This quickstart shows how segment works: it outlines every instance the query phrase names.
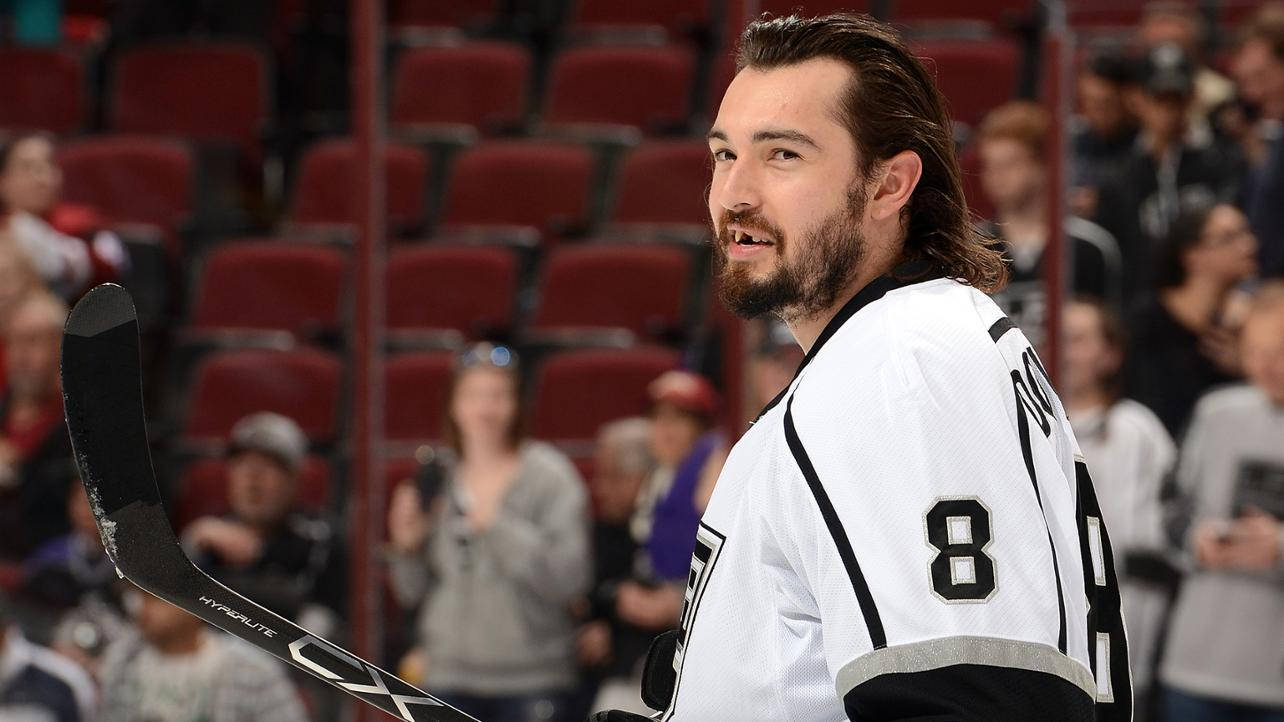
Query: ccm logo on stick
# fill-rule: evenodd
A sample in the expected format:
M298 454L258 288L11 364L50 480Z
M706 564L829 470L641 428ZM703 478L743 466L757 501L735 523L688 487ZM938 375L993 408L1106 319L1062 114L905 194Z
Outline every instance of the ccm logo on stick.
M288 645L293 660L323 678L331 681L346 690L356 694L383 695L391 699L406 722L416 722L409 705L445 706L439 700L419 694L396 694L389 690L386 681L377 668L312 635L308 634ZM339 661L364 673L368 680L368 684L344 681L346 676L304 656L303 651L310 646L318 650L330 659ZM392 676L393 682L411 691L419 692ZM341 673L348 670L341 668Z

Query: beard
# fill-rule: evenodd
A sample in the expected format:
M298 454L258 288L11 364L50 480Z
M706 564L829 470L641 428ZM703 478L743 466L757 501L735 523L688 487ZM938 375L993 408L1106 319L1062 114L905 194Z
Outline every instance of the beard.
M788 245L795 242L758 212L723 211L720 226L722 232L715 231L714 267L720 300L731 311L742 318L749 319L771 313L788 323L813 317L834 305L856 275L866 244L859 226L866 202L863 186L858 181L848 191L845 205L807 231L796 241L799 245L797 256L792 264L784 259ZM734 243L734 233L726 228L732 222L750 229L759 229L774 240L775 266L766 278L754 278L747 264L730 262L727 253L728 244Z

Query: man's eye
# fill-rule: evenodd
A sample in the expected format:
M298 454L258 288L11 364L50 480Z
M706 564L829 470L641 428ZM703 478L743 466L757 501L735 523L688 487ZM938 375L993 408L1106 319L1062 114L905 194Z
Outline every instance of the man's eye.
M772 159L779 160L790 160L799 158L799 155L787 149L775 149L772 154Z
M717 162L729 160L734 160L735 156L729 150L723 149L715 150L712 155L713 159Z

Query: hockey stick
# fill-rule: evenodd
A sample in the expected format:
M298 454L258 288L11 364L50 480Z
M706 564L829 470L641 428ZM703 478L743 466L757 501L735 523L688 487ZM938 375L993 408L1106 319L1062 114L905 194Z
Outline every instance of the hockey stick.
M129 294L120 286L105 283L89 292L73 309L65 325L62 354L62 379L66 417L76 459L106 551L120 573L141 588L406 722L464 722L477 720L237 594L196 568L183 552L164 511L151 463L142 399L139 336L136 312Z

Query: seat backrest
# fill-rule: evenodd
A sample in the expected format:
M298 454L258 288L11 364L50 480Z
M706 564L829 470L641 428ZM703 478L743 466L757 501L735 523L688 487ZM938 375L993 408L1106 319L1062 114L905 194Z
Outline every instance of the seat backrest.
M672 246L602 244L558 247L552 251L543 271L539 303L533 324L535 328L567 328L622 327L644 337L658 338L682 326L687 303L687 291L691 277L691 257L687 251Z
M62 134L74 132L84 125L87 106L87 89L83 62L80 55L69 50L0 46L0 99L0 131L28 131L41 130Z
M190 441L222 443L235 423L246 415L261 411L273 411L293 418L313 443L328 443L335 439L338 432L341 372L341 364L334 355L314 349L298 349L290 351L236 350L216 352L205 357L196 368L188 405L185 435Z
M418 27L469 27L494 21L498 13L500 0L390 0L387 4L388 25L397 28Z
M167 138L111 135L91 137L64 143L59 149L59 161L64 177L63 194L66 200L93 206L111 223L136 223L153 225L163 230L173 246L172 250L177 250L177 230L190 216L193 206L195 160L191 150L185 143Z
M402 129L415 124L440 123L463 123L485 130L514 126L521 122L526 105L531 66L530 53L521 46L505 43L477 42L459 46L419 48L408 50L398 58L394 74L390 119L393 130Z
M711 181L712 165L708 145L703 141L654 141L642 144L624 159L618 175L616 199L611 217L616 222L707 224L709 219L706 192Z
M386 321L390 329L454 329L470 338L508 330L512 322L518 278L518 264L514 254L505 249L490 247L421 246L395 248L388 260L386 290L387 305Z
M709 0L649 0L645 2L621 2L617 0L572 0L571 29L580 31L637 26L658 26L676 35L688 34L707 25L710 19Z
M679 354L671 349L649 347L624 350L608 350L596 349L564 351L546 359L537 372L531 408L531 433L540 438L558 440L593 440L601 425L611 420L645 413L650 404L646 386L663 373L678 366Z
M495 141L480 144L460 154L455 160L448 183L444 216L447 223L525 225L547 230L561 224L571 225L586 222L589 211L589 187L597 164L589 150L577 145L514 141Z
M353 177L356 172L356 144L351 138L330 138L317 143L304 152L294 186L289 215L292 223L329 225L355 223L359 221L350 183L335 181ZM429 170L427 157L418 147L402 144L385 145L385 192L389 226L395 227L414 227L424 223Z
M685 123L690 110L691 91L694 78L694 59L690 49L682 46L647 47L584 46L564 51L555 58L551 69L544 120L551 124L588 123L636 126L646 131L661 130Z
M270 117L268 64L262 52L254 44L220 43L145 46L122 51L115 64L110 83L110 127L120 132L176 135L197 141L233 143L248 153L256 150Z
M250 329L280 329L307 336L341 327L345 279L345 254L337 248L270 241L229 243L212 251L206 258L203 266L191 326L203 330L237 328Z
M988 111L1012 99L1015 93L1019 68L1019 51L1013 42L998 37L983 41L959 40L931 40L915 44L914 51L931 60L928 65L947 101L951 119L975 126Z
M443 438L443 426L448 392L454 365L454 354L449 352L416 352L397 354L389 357L385 366L385 406L384 429L386 438L392 441L437 441Z

